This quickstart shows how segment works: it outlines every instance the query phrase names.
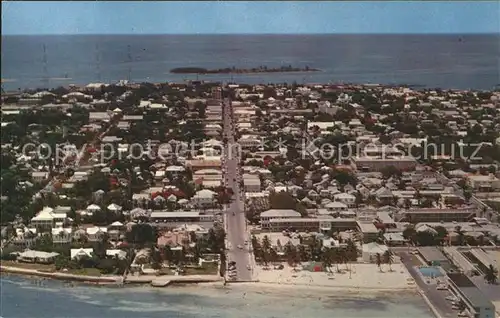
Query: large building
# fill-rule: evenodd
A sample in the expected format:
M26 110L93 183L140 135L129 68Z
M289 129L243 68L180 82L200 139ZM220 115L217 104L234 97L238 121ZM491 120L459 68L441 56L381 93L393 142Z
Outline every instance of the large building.
M308 231L325 233L331 230L338 231L353 230L357 228L356 219L326 217L316 218L306 218L294 217L292 218L274 218L261 222L262 229L272 232L280 232L285 230L298 231Z
M456 296L463 300L468 310L472 313L474 318L495 318L495 307L485 294L480 291L468 277L461 273L448 273L448 282L449 290Z
M418 208L405 210L400 211L397 216L400 222L404 221L413 223L428 222L467 222L476 216L476 210L469 208L461 208L451 209L445 208L441 209L437 208Z
M492 191L499 190L500 188L500 179L495 176L496 175L490 174L488 175L478 175L468 176L468 182L471 187L472 188L476 190L483 191Z
M416 169L417 162L414 158L410 157L401 156L395 157L379 157L362 156L358 157L353 157L352 160L355 167L358 171L380 171L384 169L392 166L399 170L406 171L411 171Z

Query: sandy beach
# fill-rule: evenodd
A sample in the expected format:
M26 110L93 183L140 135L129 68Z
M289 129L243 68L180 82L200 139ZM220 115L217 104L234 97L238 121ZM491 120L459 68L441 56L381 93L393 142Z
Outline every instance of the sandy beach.
M273 285L285 287L295 286L297 287L339 289L357 292L361 290L382 291L407 290L416 290L417 288L410 275L403 264L393 264L391 272L386 266L382 267L382 273L375 264L352 264L350 267L352 272L347 271L345 265L339 265L340 274L335 266L331 268L332 273L323 272L295 271L293 268L286 265L283 270L266 270L261 266L257 266L255 274L258 278L258 282L248 284L256 284L264 286L269 285Z

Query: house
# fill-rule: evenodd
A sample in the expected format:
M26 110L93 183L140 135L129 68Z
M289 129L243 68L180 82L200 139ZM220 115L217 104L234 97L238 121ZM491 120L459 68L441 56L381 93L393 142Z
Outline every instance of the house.
M357 224L358 229L361 234L362 234L362 238L364 243L368 243L372 242L376 240L379 234L379 229L372 223L358 221Z
M402 233L386 233L382 236L384 237L384 242L389 246L401 246L405 244L407 240L403 237Z
M244 190L247 192L260 192L261 190L261 184L260 179L258 175L244 174L243 177Z
M59 256L59 253L51 252L51 253L39 251L29 250L23 252L18 254L17 260L21 262L37 263L48 264L53 263L56 257Z
M31 219L31 224L35 227L41 229L52 229L56 223L63 223L67 217L66 213L56 213L53 208L48 207L44 207L36 216Z
M70 258L73 260L78 260L85 257L92 258L93 253L93 249L91 248L79 248L77 249L71 249L70 252Z
M341 193L334 195L334 200L337 201L341 202L345 204L349 207L353 207L355 205L356 197L353 195L346 193Z
M108 211L109 211L116 214L120 213L122 211L122 207L114 203L112 203L107 207Z
M164 232L158 237L157 242L158 247L171 246L169 247L182 246L186 246L190 241L190 237L189 232L185 231L167 231L165 232Z
M215 198L216 194L215 192L207 189L203 189L195 193L195 194L191 199L192 204L196 206L203 207L208 207L213 205L214 203Z
M335 127L335 123L333 122L308 122L307 125L307 130L311 130L316 127L320 132L324 132L331 128Z
M202 159L186 160L186 167L190 167L193 172L198 170L205 169L220 169L221 165L221 161L219 157L218 159L208 160Z
M110 114L109 114L106 112L89 112L89 122L107 121L109 121L111 118Z
M106 250L106 256L108 257L117 258L121 260L127 259L126 258L127 256L127 252L123 250L115 249L110 249Z
M343 203L339 201L334 201L329 203L324 206L330 213L339 213L343 211L347 211L348 207L347 204Z
M89 241L94 242L101 240L107 233L107 228L105 227L101 227L95 226L86 229L86 233Z
M87 206L86 210L89 215L93 215L91 214L96 213L100 211L101 211L101 209L98 205L94 204L90 204L92 205Z
M378 254L382 256L387 250L388 252L388 247L385 245L380 244L373 242L365 244L362 245L362 257L364 262L371 263L376 261L377 255Z
M389 189L385 187L382 187L380 188L374 192L375 198L376 196L377 201L383 204L388 204L392 203L394 196L393 192Z
M263 143L260 138L252 135L242 135L240 139L238 140L239 146L240 144L242 148L256 148L260 146L262 146Z
M31 173L31 178L32 176L33 181L38 183L48 179L49 177L49 172L39 171L35 171Z
M60 227L56 228L52 228L52 238L53 244L67 244L71 243L72 239L72 229L70 228L65 228Z
M117 241L116 240L120 239L120 236L125 227L124 228L124 224L118 221L114 221L108 228L109 239Z
M37 229L35 228L31 228L21 227L23 228L18 228L17 227L15 236L12 242L13 245L20 248L29 248L33 246L39 238L37 235Z

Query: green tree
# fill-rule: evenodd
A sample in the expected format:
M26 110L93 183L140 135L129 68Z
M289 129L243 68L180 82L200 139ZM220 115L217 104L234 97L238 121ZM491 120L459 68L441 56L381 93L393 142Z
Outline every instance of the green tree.
M383 255L384 263L388 264L389 268L390 273L391 272L393 271L391 265L393 264L394 260L392 253L388 250L386 250Z
M126 238L127 242L141 246L143 246L148 243L156 243L156 232L154 228L150 225L145 223L141 223L133 226L130 231L126 233Z
M498 277L498 270L495 268L490 264L488 268L486 269L485 273L484 278L488 284L496 284Z
M458 244L460 245L464 245L465 243L465 233L462 228L461 226L456 226L454 230L457 234L458 236Z
M381 263L382 265L382 257L380 253L377 253L376 255L376 259L375 259L377 267L379 268L380 272L382 272Z
M413 226L409 226L403 230L403 237L407 240L413 243L416 243L417 241L417 233L414 227Z
M443 244L444 241L448 234L448 231L442 226L437 226L434 228L437 232L436 239L436 243L439 244Z

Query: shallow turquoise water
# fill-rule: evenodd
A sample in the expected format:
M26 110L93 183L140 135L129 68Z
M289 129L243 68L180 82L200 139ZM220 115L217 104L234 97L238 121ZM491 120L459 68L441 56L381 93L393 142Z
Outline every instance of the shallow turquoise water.
M210 286L200 286L154 289L147 287L134 287L116 288L78 285L71 287L60 281L43 281L43 285L37 285L34 280L11 275L3 275L1 281L1 298L0 315L4 318L25 318L29 317L52 318L66 317L79 318L95 317L130 318L149 317L153 318L188 317L217 317L240 318L266 317L271 318L292 317L296 318L349 317L395 317L427 318L434 317L421 298L413 294L398 294L373 298L364 298L355 296L343 295L337 291L330 292L275 290L260 290L253 288L233 287L229 289Z
M432 267L420 267L419 270L421 274L425 277L439 277L443 276L443 275L439 269L440 268Z

